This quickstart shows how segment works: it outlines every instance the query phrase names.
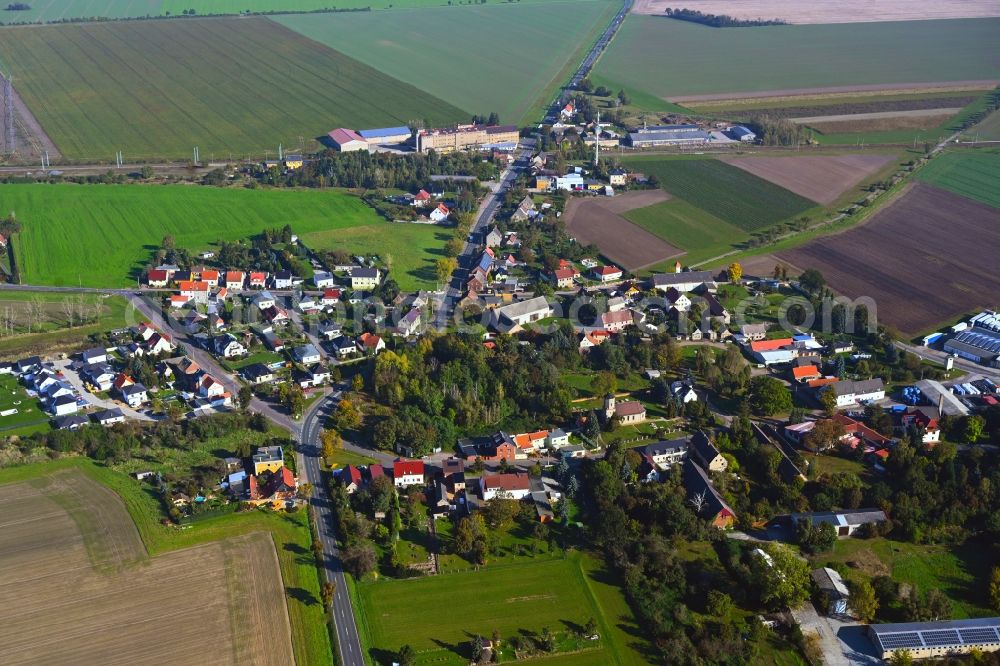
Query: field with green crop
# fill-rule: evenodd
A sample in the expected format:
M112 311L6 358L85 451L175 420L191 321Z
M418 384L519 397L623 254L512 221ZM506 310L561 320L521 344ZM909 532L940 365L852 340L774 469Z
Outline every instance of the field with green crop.
M518 634L539 635L546 626L554 633L566 632L573 626L583 626L591 616L597 621L601 638L595 649L565 657L553 657L554 663L636 665L646 663L630 644L634 639L616 625L634 623L619 588L598 583L593 577L597 567L589 565L585 556L576 554L563 559L414 579L360 584L356 590L361 602L359 617L362 636L374 655L409 643L417 652L418 664L467 664L469 640L477 633L489 638L496 629L506 640ZM432 609L447 609L442 613L428 611Z
M955 193L995 207L1000 208L1000 150L991 149L973 151L956 151L943 153L930 161L917 175L919 179Z
M374 10L449 6L447 0L338 0L334 3L329 0L29 0L30 9L19 11L7 11L0 9L0 24L6 24L88 18L131 18L151 16L178 16L193 8L198 15L217 14L238 14L246 12L295 12L324 10L333 7L340 9L370 8ZM518 0L518 2L542 2L551 0ZM507 0L482 0L491 3L509 2Z
M177 246L195 250L207 249L220 240L239 240L288 223L297 234L366 225L375 234L374 245L388 236L389 222L383 222L358 198L340 191L222 189L206 187L125 185L121 186L47 185L0 185L0 208L16 211L23 230L16 240L23 283L71 286L115 287L133 285L166 234L173 235Z
M743 230L718 218L686 201L676 198L659 204L626 212L623 217L686 251L684 262L691 264L724 253L748 238L748 234Z
M777 185L715 159L678 159L644 156L624 160L627 165L648 175L655 175L659 180L661 188L678 198L730 225L747 232L758 230L812 209L816 204ZM706 222L689 209L677 215L686 220L676 226L688 228L684 233L689 243L697 241L697 226ZM711 236L723 238L726 230L720 228L711 230ZM651 223L647 215L646 224Z
M315 146L314 139L339 126L363 128L405 124L419 118L432 125L468 119L468 113L263 17L81 24L5 29L0 40L0 64L13 72L19 93L65 157L109 159L118 150L128 159L190 156L197 145L203 159L275 152L280 142L287 149Z
M712 28L662 17L629 15L620 32L598 64L593 79L594 83L644 92L662 98L793 89L997 79L996 61L1000 58L999 19L944 20L846 24L773 26L742 30Z
M311 249L345 249L353 254L378 255L383 263L391 268L390 275L404 291L437 288L435 262L445 256L444 247L452 235L451 230L432 225L378 222L369 224L308 233L301 237L303 241Z
M499 113L502 122L519 123L539 120L542 109L551 101L558 86L567 78L620 5L606 0L491 5L382 12L276 16L275 20L284 25L473 114ZM448 35L441 40L435 35Z
M995 111L981 122L970 129L969 134L981 140L987 140L996 141L1000 140L1000 111Z

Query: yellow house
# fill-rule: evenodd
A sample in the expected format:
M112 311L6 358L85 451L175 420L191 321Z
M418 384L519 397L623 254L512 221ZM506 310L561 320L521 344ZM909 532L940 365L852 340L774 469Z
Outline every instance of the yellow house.
M304 158L300 155L285 155L284 162L285 168L292 170L296 170L301 168L304 164Z
M257 451L252 457L255 476L267 471L274 473L281 469L284 465L283 451L281 446L267 446L265 447L259 447Z

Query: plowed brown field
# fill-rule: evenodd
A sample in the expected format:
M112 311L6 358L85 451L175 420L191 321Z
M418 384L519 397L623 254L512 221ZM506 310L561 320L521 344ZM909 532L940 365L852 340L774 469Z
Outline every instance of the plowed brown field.
M9 601L0 607L0 639L4 646L4 662L28 664L252 664L282 666L293 663L288 620L277 556L269 534L258 533L147 558L137 531L118 496L77 472L62 472L34 482L0 486L0 594Z
M837 200L840 196L895 159L893 155L868 154L864 155L822 156L754 157L728 158L724 160L728 163L818 203L829 204Z
M876 300L878 322L892 324L907 334L916 334L979 307L994 305L1000 289L1000 278L995 269L996 248L1000 247L1000 210L925 184L916 184L892 204L875 214L867 223L837 235L818 238L799 248L778 253L778 258L802 270L812 268L819 270L833 290L853 298L868 296Z
M563 217L568 233L577 238L580 243L597 245L604 256L629 271L635 271L681 254L683 251L624 218L621 214L630 210L646 207L670 199L669 195L661 189L635 192L611 197L574 197L569 200Z

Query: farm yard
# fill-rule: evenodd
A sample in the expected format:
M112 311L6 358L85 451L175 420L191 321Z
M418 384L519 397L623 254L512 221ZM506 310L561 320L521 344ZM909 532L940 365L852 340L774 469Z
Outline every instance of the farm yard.
M13 72L19 93L57 147L67 159L106 158L121 150L126 159L190 157L195 145L206 160L276 150L280 142L288 149L316 147L315 138L338 126L363 127L405 124L416 118L434 124L466 120L469 114L422 91L298 34L266 18L112 22L5 29L0 44L0 65Z
M968 198L976 200L1000 209L1000 149L980 149L975 151L965 151L947 152L936 157L917 173L918 179Z
M580 243L597 245L605 257L629 271L634 271L681 254L681 250L654 234L632 223L622 215L633 209L640 209L665 201L669 196L661 190L655 190L620 195L609 199L594 197L569 199L563 218L568 233L576 237Z
M411 644L417 654L417 664L468 664L468 642L476 632L488 638L497 629L506 640L518 635L538 635L547 626L553 633L566 632L574 626L583 626L591 616L597 620L601 639L594 648L570 655L547 657L543 663L636 665L646 663L631 644L632 636L617 625L632 624L631 615L619 589L604 585L590 570L591 561L585 556L574 554L562 559L513 565L491 570L465 572L415 579L358 584L357 597L360 603L359 625L374 653L396 649L405 642ZM448 609L445 613L428 612L428 608Z
M812 201L741 169L715 159L675 159L643 156L623 160L627 166L658 178L662 189L674 197L682 199L720 219L750 233L803 213L816 206Z
M376 255L391 268L390 275L404 292L437 288L435 262L444 256L444 248L451 236L450 230L435 225L396 223L377 221L370 224L305 233L301 239L310 249L345 249L353 254Z
M379 70L471 113L485 115L496 110L502 122L517 123L536 121L571 68L577 64L619 5L605 0L588 0L571 3L554 2L476 6L457 10L447 7L403 11L280 16L273 19L284 25ZM449 39L436 41L433 48L427 48L428 35L445 32ZM503 44L502 55L493 47Z
M738 157L724 159L726 163L741 169L815 202L828 205L896 159L892 154L867 154L860 155L799 156L783 157Z
M119 497L74 469L45 476L29 482L0 486L0 503L4 508L0 541L0 582L19 604L7 605L0 632L8 659L28 663L113 663L158 664L167 661L192 662L282 664L293 663L288 621L283 605L268 602L283 597L274 544L267 534L259 533L148 558L139 534ZM106 631L110 622L117 630Z
M780 19L793 24L856 23L865 22L991 17L1000 16L1000 10L994 2L986 0L894 0L887 2L871 3L864 0L811 0L808 4L792 3L782 0L685 0L684 7L690 9L713 14L723 14L743 19ZM667 7L676 6L669 0L637 0L633 11L640 14L662 15Z
M741 30L713 28L657 16L630 15L593 73L594 84L676 101L696 101L713 96L728 98L769 91L769 95L815 92L833 88L867 87L874 90L893 85L982 80L996 81L1000 44L996 39L1000 18L828 25L772 26Z
M800 247L776 253L779 259L800 270L814 268L821 272L832 289L852 298L867 296L876 299L878 321L893 325L905 333L914 335L939 323L953 319L977 307L994 305L991 300L1000 289L1000 281L992 267L993 248L1000 247L1000 210L923 183L912 186L898 199L860 226L839 234L815 239Z
M16 210L23 229L16 241L22 281L31 284L105 287L133 285L164 237L173 234L176 245L195 251L207 249L220 240L243 240L270 228L279 228L289 223L296 234L366 225L389 229L372 210L356 196L333 190L254 190L201 187L124 185L36 185L0 185L0 204L6 210Z

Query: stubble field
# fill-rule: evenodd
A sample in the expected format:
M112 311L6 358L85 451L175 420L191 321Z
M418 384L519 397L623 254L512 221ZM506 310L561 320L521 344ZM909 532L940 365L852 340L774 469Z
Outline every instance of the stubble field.
M261 533L148 558L138 532L117 495L75 471L63 471L28 482L0 486L0 586L6 598L18 600L0 609L0 639L4 640L5 658L18 663L127 663L134 664L197 663L281 665L292 663L289 627L274 545L269 536Z
M108 159L120 149L126 159L190 157L196 145L203 160L276 153L280 142L288 150L318 145L313 141L338 125L357 128L404 125L415 120L436 124L467 120L467 113L427 93L298 34L264 17L115 22L4 29L0 42L0 64L12 71L20 95L64 156L71 159Z
M894 160L894 156L881 154L861 155L762 157L746 157L726 158L725 162L818 203L829 204Z
M868 296L876 300L878 322L893 325L904 333L915 334L981 306L990 306L1000 288L1000 279L994 269L995 248L1000 247L1000 210L926 184L917 184L862 225L836 235L819 238L797 248L777 253L778 258L801 270L812 268L819 270L833 290L853 298Z

